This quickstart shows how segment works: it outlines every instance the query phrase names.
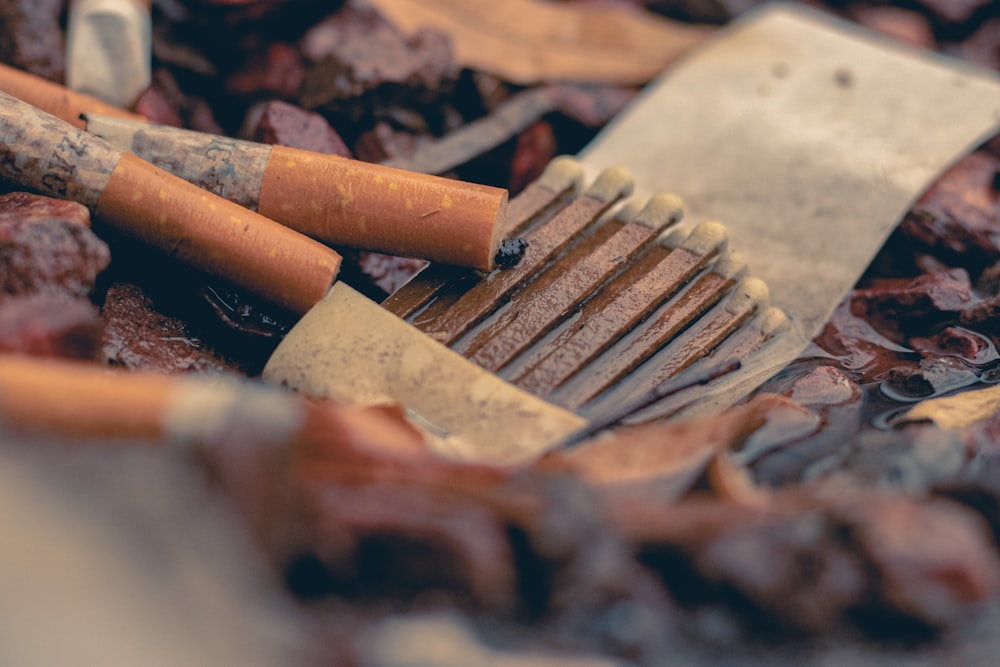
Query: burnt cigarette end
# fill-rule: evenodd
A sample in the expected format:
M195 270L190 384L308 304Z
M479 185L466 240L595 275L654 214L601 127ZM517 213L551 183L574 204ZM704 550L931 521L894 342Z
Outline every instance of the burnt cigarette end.
M520 236L503 240L499 246L495 258L495 263L498 268L510 268L515 266L521 261L528 246L528 241Z

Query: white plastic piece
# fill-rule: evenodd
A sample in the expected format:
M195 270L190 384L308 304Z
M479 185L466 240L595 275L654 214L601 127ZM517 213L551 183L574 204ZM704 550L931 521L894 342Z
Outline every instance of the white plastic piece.
M142 0L71 0L68 12L66 54L66 85L72 90L90 95L104 102L122 108L130 108L149 85L151 78L151 18L148 4Z

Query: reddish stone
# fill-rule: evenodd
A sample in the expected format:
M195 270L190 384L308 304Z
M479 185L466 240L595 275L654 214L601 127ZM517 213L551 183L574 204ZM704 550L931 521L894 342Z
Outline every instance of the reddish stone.
M58 83L63 83L65 66L64 37L60 22L65 5L64 0L0 0L0 62L25 70Z
M96 359L99 351L102 332L102 322L96 308L87 300L62 293L49 293L9 297L0 301L0 352L14 352L38 356L89 359Z
M986 151L978 151L963 159L941 177L920 199L900 225L902 232L944 260L969 269L974 275L1000 257L1000 201L994 185L995 175L1000 168L1000 158Z
M632 101L638 93L637 89L606 86L581 86L561 85L554 87L557 108L562 114L589 128L600 128L606 124Z
M65 291L78 296L87 296L93 289L97 275L106 268L110 261L110 252L107 245L86 226L59 218L44 218L22 217L12 214L0 217L0 292L13 295L47 291Z
M415 152L419 144L430 141L429 137L420 137L407 132L397 130L385 122L379 122L369 131L362 134L355 143L354 150L355 155L358 159L369 162L377 163L396 158L408 157Z
M942 273L924 274L912 279L898 278L873 280L868 287L854 291L850 298L850 309L852 314L866 319L883 334L899 341L922 331L929 325L955 316L968 305L972 296L968 273L963 269L953 269Z
M79 224L85 227L90 227L90 211L84 206L76 202L58 199L26 192L13 192L0 196L0 220L7 221L14 219L22 219L40 221L58 219Z
M221 135L226 133L216 120L211 107L203 98L192 98L189 102L187 118L187 127L194 130L211 134Z
M909 345L924 357L936 357L945 356L958 357L974 365L982 365L998 359L997 351L990 339L983 335L961 327L950 326L935 335L924 338L910 338Z
M131 369L173 373L193 372L200 373L220 373L230 370L224 360L205 346L199 338L192 333L185 322L165 315L155 310L153 304L137 286L118 282L108 289L102 311L105 327L101 353L106 363Z
M993 18L982 23L975 33L961 44L959 54L965 59L987 68L995 70L1000 69L1000 18Z
M909 350L888 339L872 327L868 321L852 313L849 306L850 296L834 312L831 318L814 341L822 350L834 356L841 367L857 373L862 381L869 382L881 377L906 357Z
M136 112L152 123L174 127L183 127L183 122L178 109L161 89L155 85L151 85L141 94L134 107Z
M305 75L305 68L298 50L292 45L281 43L271 43L264 52L251 57L244 67L228 77L225 83L226 91L235 95L261 97L277 97L283 99L294 99L298 94Z
M861 24L883 34L909 44L922 48L933 49L937 46L931 25L926 17L916 12L892 6L870 6L866 5L855 8L852 12L853 17Z
M943 22L954 24L962 24L968 22L978 10L990 4L991 0L917 0L918 5L923 7Z
M374 9L357 2L348 2L343 8L307 32L300 43L304 56L315 64L307 73L302 89L300 101L308 109L324 106L352 120L360 120L371 113L373 106L385 106L384 102L390 99L395 102L407 96L419 101L437 97L457 80L459 69L454 63L450 40L444 33L431 29L420 30L410 37L405 36Z
M319 153L351 157L351 152L332 126L321 115L281 101L276 100L255 104L247 114L241 134L244 138L258 142L304 149Z
M511 173L508 186L512 195L517 193L531 182L539 177L547 165L556 155L558 150L556 137L551 124L546 121L537 121L524 130L517 138L511 165Z
M887 497L856 504L840 514L853 526L858 545L875 567L878 579L877 594L899 612L933 627L952 625L966 619L977 607L1000 593L1000 564L985 523L971 511L949 501L917 502L902 496Z

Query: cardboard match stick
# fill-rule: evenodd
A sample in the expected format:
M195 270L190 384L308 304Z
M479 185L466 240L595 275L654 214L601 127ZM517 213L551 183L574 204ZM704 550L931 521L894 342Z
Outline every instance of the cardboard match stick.
M43 78L0 63L0 90L48 113L80 129L86 129L86 123L81 116L87 113L97 113L105 116L144 121L143 117L110 105L88 95L74 92L63 86Z
M674 380L681 381L686 378L708 372L712 368L718 365L721 360L736 359L744 360L751 359L754 354L767 343L786 332L792 326L786 314L779 308L771 306L757 313L752 319L730 336L707 356L694 363ZM657 401L647 408L634 412L622 422L632 425L674 417L692 405L692 397L682 394Z
M273 146L191 131L87 114L87 130L191 182L308 235L334 245L341 245L491 271L503 231L507 202L507 190L281 146Z
M471 354L470 359L487 370L497 372L551 330L564 315L574 310L618 271L652 243L664 228L677 222L681 217L683 204L679 198L673 195L662 193L653 197L638 214L590 253L560 274L553 284L543 291L534 293L527 298L522 295L516 311L517 316L503 327L493 331L491 336Z
M655 265L644 270L637 276L622 276L635 281L613 295L592 300L583 311L580 323L555 339L547 353L515 378L514 384L540 396L546 396L557 389L602 354L637 325L649 312L673 296L712 260L727 243L726 229L719 223L711 221L699 224L690 234L679 228L665 234L658 249L667 252ZM650 253L654 259L660 253Z
M580 390L561 396L557 403L577 410L610 389L625 376L668 344L673 352L665 362L639 384L646 391L678 375L694 363L711 352L760 309L768 308L768 288L762 281L753 277L745 277L733 287L733 270L722 269L717 266L682 295L641 335L635 345L636 351L621 355L594 373ZM681 329L703 314L707 313L683 336L677 336ZM706 312L729 291L732 286L732 291L717 310Z
M338 273L341 257L335 251L273 221L205 191L154 166L5 93L0 94L0 176L41 194L80 202L90 208L95 219L199 269L226 280L297 314L305 312L324 296Z

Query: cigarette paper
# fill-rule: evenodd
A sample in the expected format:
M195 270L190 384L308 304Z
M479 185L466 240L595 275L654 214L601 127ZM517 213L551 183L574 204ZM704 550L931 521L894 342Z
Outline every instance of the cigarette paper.
M151 77L151 24L149 0L71 0L68 10L66 50L66 84L72 90L89 95L109 104L123 108L131 107L139 96L149 85Z
M210 274L215 275L295 313L304 313L326 293L336 276L341 258L335 251L273 221L205 191L110 145L106 141L73 127L5 93L0 93L0 176L41 194L80 202L90 208L95 219Z
M507 190L285 147L248 142L197 132L89 114L86 129L184 179L326 243L346 246L491 271L503 230L507 201Z
M109 117L115 117L143 121L143 117L107 104L91 96L72 91L65 87L43 78L15 68L0 64L0 90L34 106L80 129L86 129L86 123L81 116L87 113L94 113Z

